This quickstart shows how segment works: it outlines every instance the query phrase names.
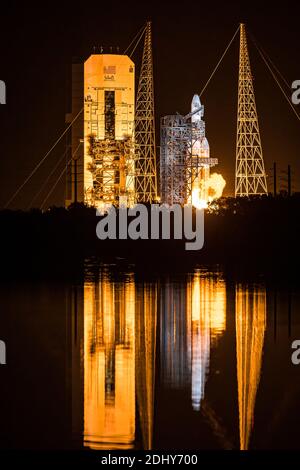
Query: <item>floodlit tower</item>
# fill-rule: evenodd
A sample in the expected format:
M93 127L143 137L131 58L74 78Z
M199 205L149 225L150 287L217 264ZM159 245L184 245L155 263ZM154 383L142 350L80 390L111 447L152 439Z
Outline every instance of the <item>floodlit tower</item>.
M239 69L238 104L237 131L236 158L235 196L263 195L268 193L259 128L255 99L251 69L246 37L245 24L240 24L240 46Z
M112 54L92 54L84 64L84 157L85 161L84 172L84 190L85 202L97 207L103 203L117 205L122 202L122 198L126 198L130 204L134 204L134 147L132 138L134 125L134 64L128 56Z
M138 147L138 157L136 163L136 198L138 202L151 202L155 200L157 195L156 153L155 136L154 103L153 69L152 52L151 27L151 22L147 22L145 34L143 57L139 81L136 104L135 125L135 141Z
M72 113L66 117L69 123L82 109L83 111L72 127L72 131L70 147L74 157L70 171L69 177L72 183L67 192L66 206L75 201L98 207L105 205L117 205L124 204L133 205L135 201L135 185L134 181L135 171L134 119L135 107L135 66L131 59L125 54L93 54L83 63L73 65L72 82ZM74 171L74 163L81 172ZM77 184L73 185L73 174Z

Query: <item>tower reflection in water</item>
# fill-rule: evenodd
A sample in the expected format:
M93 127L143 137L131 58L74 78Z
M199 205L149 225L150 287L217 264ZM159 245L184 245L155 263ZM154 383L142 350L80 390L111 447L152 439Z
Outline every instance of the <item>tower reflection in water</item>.
M108 274L103 272L98 283L86 283L84 287L84 445L94 449L130 449L136 445L136 396L143 446L150 449L152 444L154 384L154 375L156 315L156 285L141 284L137 288L132 274L127 274L125 279L117 282L109 278Z
M161 380L166 386L177 389L191 387L191 402L194 410L200 410L201 402L204 397L206 381L209 369L210 353L211 348L216 344L219 337L226 330L226 286L224 280L217 276L208 275L196 271L193 275L189 276L186 282L168 282L162 287L161 298L160 332L161 338Z
M156 354L159 354L160 374L156 386L160 388L189 390L192 409L196 412L202 409L207 415L207 403L203 402L210 364L210 357L226 329L226 284L222 276L198 271L178 281L158 281L151 283L136 283L132 273L120 274L117 280L111 276L109 270L100 272L98 281L84 283L84 295L75 298L74 305L83 305L83 320L81 324L80 311L73 330L80 333L74 337L72 362L74 394L73 399L73 428L78 436L82 430L79 414L81 390L83 415L83 445L93 449L124 449L137 448L151 449L153 440L155 368ZM248 449L253 426L254 410L261 369L263 346L266 323L266 292L264 287L238 284L235 288L235 295L230 302L235 312L236 344L240 449ZM159 351L156 351L156 333L159 339ZM157 332L157 314L159 319ZM159 316L157 310L159 304Z
M254 286L250 287L239 284L236 287L236 297L235 301L236 309L236 342L237 364L238 397L239 417L240 450L248 450L250 437L253 426L254 411L257 392L260 378L264 338L266 323L266 292L265 287L259 286Z

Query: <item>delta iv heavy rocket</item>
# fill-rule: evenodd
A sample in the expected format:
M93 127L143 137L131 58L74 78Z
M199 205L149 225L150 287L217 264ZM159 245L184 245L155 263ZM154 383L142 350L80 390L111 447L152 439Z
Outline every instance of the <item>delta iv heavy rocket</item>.
M204 161L204 159L210 159L210 153L209 144L205 134L205 123L202 119L204 115L204 107L201 103L199 95L195 94L193 97L191 104L191 119L193 130L193 135L194 137L191 143L191 149L192 157L195 163L193 164L192 191L192 202L199 206L203 205L205 208L208 198L208 182L210 175L210 167L208 160Z

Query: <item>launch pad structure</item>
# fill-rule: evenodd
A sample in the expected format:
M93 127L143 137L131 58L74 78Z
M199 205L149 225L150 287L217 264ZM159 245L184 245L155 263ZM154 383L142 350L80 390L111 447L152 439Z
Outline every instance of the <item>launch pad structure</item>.
M143 33L145 35L142 66L139 78L137 97L135 93L135 65L130 56L123 54L94 53L84 62L72 67L72 112L67 115L67 122L72 122L78 112L79 117L72 127L70 145L72 158L67 170L66 206L77 202L101 209L111 205L117 207L126 205L130 207L139 202L151 203L157 200L157 179L154 113L153 70L152 61L151 22L146 23ZM78 168L82 168L82 177L79 182L77 172ZM77 149L79 142L83 144Z
M136 202L134 186L135 182L135 162L137 157L136 148L133 142L132 138L128 137L121 140L110 139L100 140L91 135L89 139L89 155L92 161L87 164L87 170L91 172L93 180L93 187L86 190L86 199L94 205L99 201L103 204L118 206L124 204L132 207Z
M161 202L169 205L193 203L193 198L197 197L198 200L207 201L208 198L206 182L209 177L210 168L217 164L218 160L209 156L209 147L208 142L205 136L205 124L202 118L204 109L200 102L198 95L195 95L192 102L192 112L185 116L179 114L166 116L161 119L161 138L160 171ZM199 193L195 196L194 192Z
M153 68L151 23L147 22L140 38L144 35L143 55L137 90L135 95L135 65L130 56L123 54L93 54L83 63L74 67L72 95L72 112L69 117L71 122L83 106L83 112L72 127L71 150L73 156L70 168L71 184L67 193L66 205L75 202L82 202L90 206L99 207L106 205L125 205L132 206L137 203L151 203L159 201L164 204L191 204L199 208L206 208L208 202L221 195L223 188L217 192L210 177L210 169L218 164L218 159L210 157L210 147L205 135L204 108L198 95L194 95L191 105L191 112L186 115L176 114L162 117L160 133L160 192L157 186L157 166L155 132ZM267 194L267 187L248 50L246 39L245 25L240 24L240 53L236 166L236 181L235 196L243 196ZM79 183L76 172L81 167L84 175ZM79 141L84 144L78 149ZM73 185L74 167L75 180Z
M256 195L268 195L267 181L262 148L258 118L254 90L253 80L248 49L245 24L240 24L240 43L239 66L238 101L237 126L236 155L235 188L235 197L251 196Z
M143 55L136 97L135 93L135 65L130 56L123 54L93 54L83 63L74 67L72 95L72 112L69 117L70 122L83 105L83 113L72 128L71 143L72 156L77 152L77 159L73 157L68 173L71 183L68 188L66 202L67 206L74 202L82 202L88 205L102 209L111 205L117 207L126 205L130 208L137 203L147 203L160 202L166 204L192 204L200 208L206 207L209 200L209 188L207 183L210 176L210 168L217 164L218 160L210 157L209 145L205 135L204 108L198 95L194 95L190 113L184 116L179 114L166 116L161 119L160 176L160 199L157 184L157 167L155 130L153 69L151 23L147 22L143 31L144 37ZM80 182L76 173L78 168L82 169L83 175ZM79 141L83 143L77 151Z
M190 114L185 115L177 114L161 117L160 174L160 192L157 186L158 177L155 132L153 66L151 22L147 22L123 54L108 53L95 52L88 58L72 64L72 84L71 111L66 113L65 121L68 126L6 203L5 208L9 206L62 139L66 138L66 150L30 203L30 207L49 181L61 162L65 160L64 169L40 206L41 210L64 174L66 175L65 207L79 203L98 208L104 205L132 206L138 203L191 204L198 208L207 208L209 203L221 197L226 183L222 175L215 173L210 176L210 169L219 163L216 158L210 158L210 149L205 134L205 123L202 118L204 111L199 95L194 95ZM236 36L240 31L240 43L237 124L235 183L235 197L268 196L268 189L249 54L245 24L241 23L237 29L201 92L202 94L211 80ZM143 57L139 76L137 93L135 93L135 65L131 58L143 35L144 39ZM272 74L268 61L260 47L255 43L259 53ZM132 46L131 55L125 52ZM277 85L283 91L274 75Z

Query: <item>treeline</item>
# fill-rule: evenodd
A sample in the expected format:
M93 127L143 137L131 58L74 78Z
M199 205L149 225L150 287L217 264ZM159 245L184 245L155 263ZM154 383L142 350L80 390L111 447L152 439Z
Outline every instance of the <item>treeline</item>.
M78 204L72 206L68 209L53 207L46 211L32 210L27 212L6 210L0 211L1 233L1 278L34 275L40 277L47 276L82 276L86 259L90 266L97 267L101 262L134 263L138 269L149 273L168 269L185 270L198 265L220 265L229 272L249 272L286 277L297 277L300 258L299 242L300 229L299 221L300 205L300 195L296 194L289 198L282 196L275 197L223 198L211 204L205 214L204 247L199 251L185 251L185 240L99 240L96 235L96 226L99 220L94 209Z

